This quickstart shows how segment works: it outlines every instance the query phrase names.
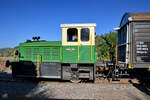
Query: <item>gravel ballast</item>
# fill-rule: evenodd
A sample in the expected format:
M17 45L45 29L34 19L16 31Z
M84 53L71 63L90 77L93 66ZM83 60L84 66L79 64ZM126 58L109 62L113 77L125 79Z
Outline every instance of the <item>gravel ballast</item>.
M138 84L101 84L85 83L81 83L75 84L71 83L59 82L48 82L47 84L39 82L27 81L16 81L12 82L0 81L0 99L9 100L24 100L28 99L35 100L39 100L58 99L92 99L111 100L150 100L149 91L150 93L150 86L145 86Z

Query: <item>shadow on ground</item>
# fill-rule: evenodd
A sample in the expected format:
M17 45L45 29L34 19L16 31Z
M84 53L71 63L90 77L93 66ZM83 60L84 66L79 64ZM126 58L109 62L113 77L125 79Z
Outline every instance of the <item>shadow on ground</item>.
M132 83L134 87L135 87L142 92L149 96L150 96L150 80L140 80L139 78L139 83Z
M34 78L22 79L12 80L11 75L11 73L1 72L0 73L0 100L28 100L26 99L31 100L44 100L55 99L53 95L53 92L50 90L43 89L43 87L38 83L42 80L32 79ZM49 93L48 97L44 94L47 92Z
M143 74L143 76L136 76L136 78L138 81L138 83L133 83L135 82L130 81L131 84L139 90L148 96L150 96L150 78L146 78Z
M150 85L148 84L134 84L133 82L133 86L140 90L142 92L150 96Z

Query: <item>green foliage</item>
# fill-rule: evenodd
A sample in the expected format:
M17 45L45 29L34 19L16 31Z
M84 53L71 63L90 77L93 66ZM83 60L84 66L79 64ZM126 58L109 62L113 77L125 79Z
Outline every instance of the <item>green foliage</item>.
M113 60L113 59L115 56L115 50L117 39L117 33L115 32L110 32L110 33L99 35L96 36L96 51L98 54L99 60Z
M3 57L3 55L4 54L0 53L0 57Z

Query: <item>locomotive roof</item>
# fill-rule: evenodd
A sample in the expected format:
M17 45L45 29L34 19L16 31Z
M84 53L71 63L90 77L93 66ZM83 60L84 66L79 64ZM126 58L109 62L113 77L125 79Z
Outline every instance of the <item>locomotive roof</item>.
M60 46L62 43L62 41L34 41L30 42L26 42L20 43L20 46L30 46L28 47L32 46L30 47L39 46Z
M130 21L139 21L146 20L150 20L150 12L146 12L144 13L125 13L122 18L120 23L120 27L121 27Z
M82 24L62 24L59 26L63 28L64 27L95 27L96 25L96 23L84 23Z

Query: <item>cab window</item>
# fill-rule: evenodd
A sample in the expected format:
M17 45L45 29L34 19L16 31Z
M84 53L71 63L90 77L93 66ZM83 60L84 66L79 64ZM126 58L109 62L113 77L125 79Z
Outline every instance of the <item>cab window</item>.
M70 42L77 42L78 40L78 30L75 28L69 28L67 31L67 41Z
M82 29L81 30L81 41L89 41L89 36L90 32L88 28L84 28Z

